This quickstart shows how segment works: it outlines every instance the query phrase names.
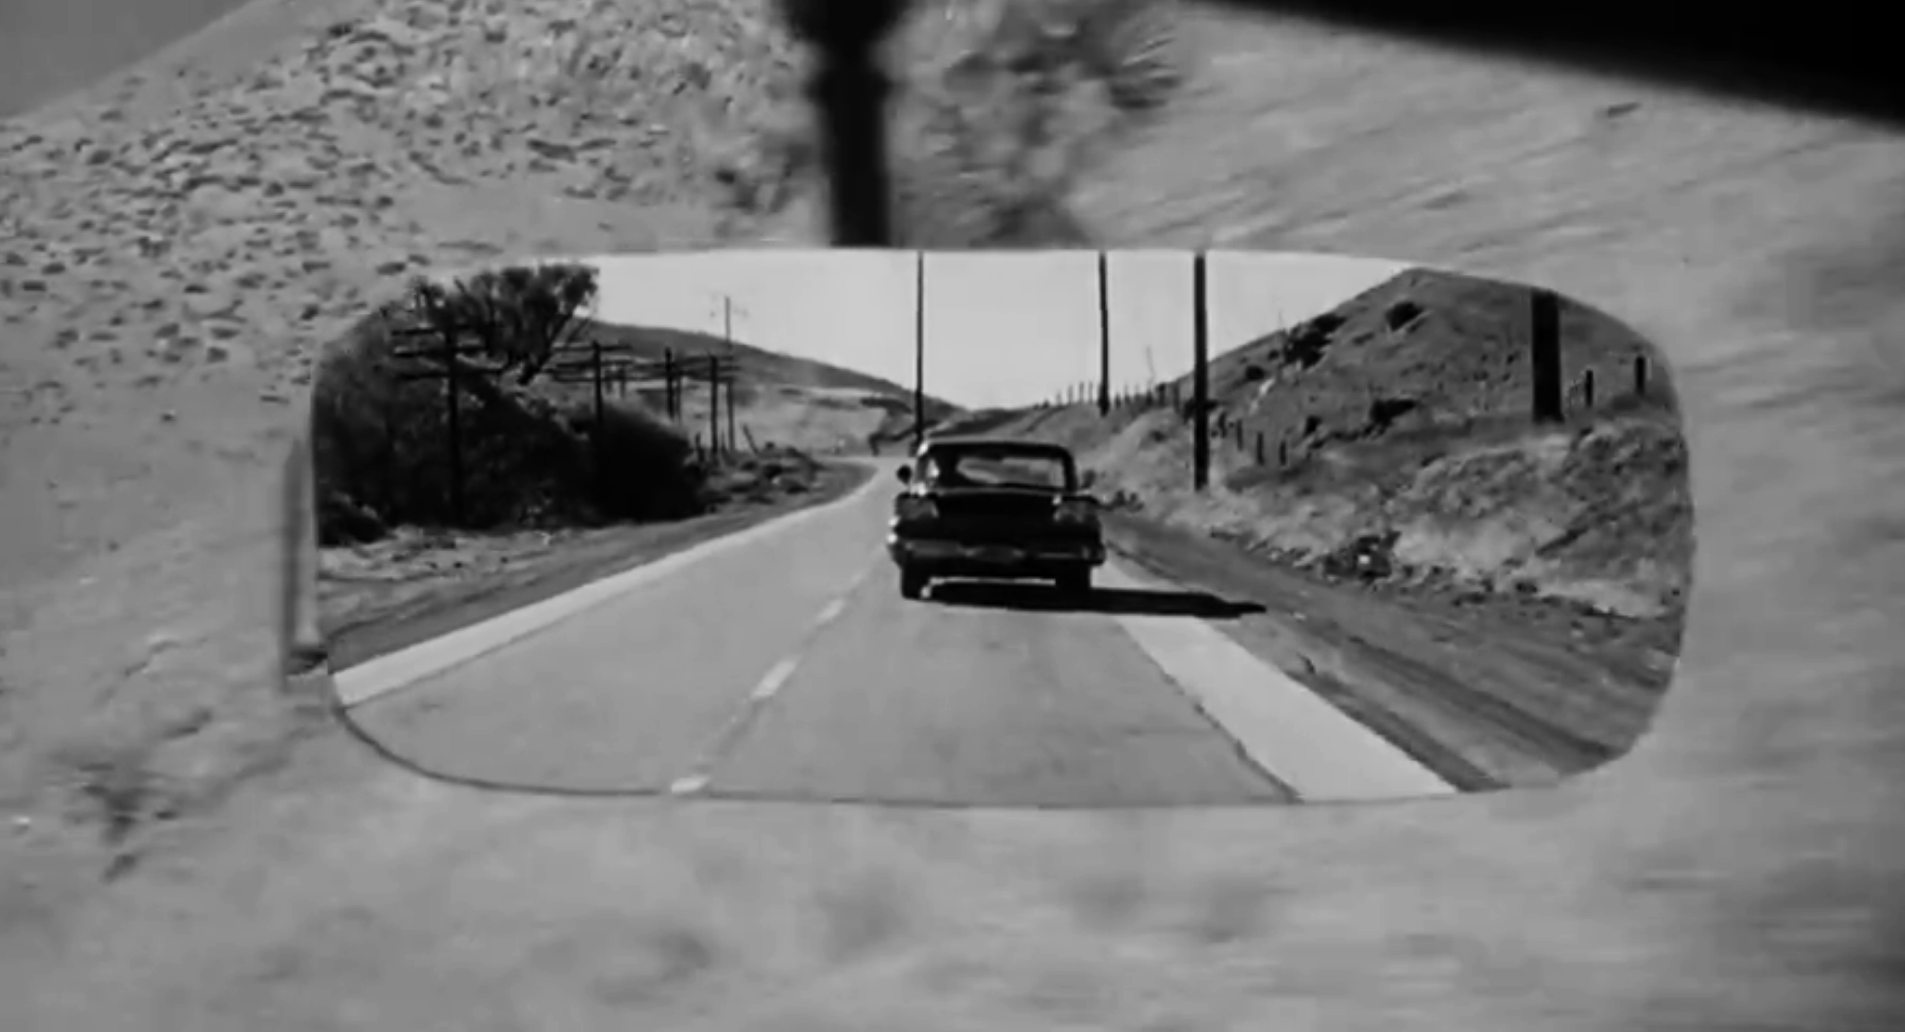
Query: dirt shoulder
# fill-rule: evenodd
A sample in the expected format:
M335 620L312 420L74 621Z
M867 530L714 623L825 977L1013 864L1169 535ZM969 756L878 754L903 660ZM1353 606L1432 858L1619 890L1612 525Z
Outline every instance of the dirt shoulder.
M812 485L765 500L738 500L711 513L679 521L564 531L440 537L406 534L372 547L327 549L318 587L330 668L337 671L647 563L701 542L730 534L786 514L839 499L867 481L873 468L859 464L822 462Z
M1108 515L1107 536L1116 551L1153 575L1265 606L1265 611L1215 625L1242 645L1345 710L1464 790L1547 784L1606 762L1625 752L1645 728L1670 679L1681 630L1677 618L1629 619L1558 600L1331 582L1318 573L1297 569L1201 534L1131 514Z

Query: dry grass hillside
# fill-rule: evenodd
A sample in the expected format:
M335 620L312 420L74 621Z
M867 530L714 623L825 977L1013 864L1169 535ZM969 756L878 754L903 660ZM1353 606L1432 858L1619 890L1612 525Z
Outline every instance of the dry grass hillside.
M1685 445L1674 388L1660 354L1630 329L1604 314L1564 298L1559 317L1567 421L1539 427L1532 422L1527 288L1514 284L1416 268L1302 323L1210 358L1212 490L1202 497L1189 490L1191 388L1186 377L1102 420L1091 405L1034 410L1002 428L1065 441L1101 472L1103 489L1150 516L1229 540L1253 552L1303 568L1337 572L1347 551L1371 553L1384 587L1433 587L1568 600L1623 617L1667 617L1675 632L1684 616L1692 558L1693 522Z
M914 402L913 389L855 370L726 340L696 332L663 328L618 326L597 323L580 331L641 360L660 360L665 353L690 357L682 423L693 432L707 426L707 395L704 382L693 380L708 355L733 355L738 373L737 422L748 427L756 440L823 454L845 445L855 452L864 451L869 435L885 440L910 432ZM639 385L631 392L652 410L663 410L665 390L658 381ZM930 395L925 399L928 422L949 418L960 411L955 405ZM725 431L725 399L721 419Z
M368 761L324 713L324 678L281 679L287 551L283 457L301 430L312 362L404 271L533 252L572 254L725 242L820 242L810 194L741 204L801 165L798 148L719 148L774 120L797 60L760 3L715 1L261 0L234 19L93 90L0 125L0 699L0 996L20 1029L622 1025L721 1027L1527 1029L1896 1027L1899 998L1899 565L1898 274L1905 142L1887 130L1272 18L1185 6L1171 23L1196 65L1161 117L1102 134L1063 193L1065 228L1108 246L1255 246L1371 254L1544 284L1619 316L1667 354L1686 415L1700 540L1685 650L1655 728L1625 760L1552 792L1501 793L1435 804L1107 817L654 806L497 797L436 785ZM956 245L1042 224L993 177L936 193L958 217L908 222L914 241ZM992 129L1009 106L972 103L968 126Z
M394 308L370 314L325 355L314 380L310 435L313 442L322 640L303 643L301 662L350 663L613 571L644 557L835 497L863 480L866 471L818 460L817 453L865 453L870 439L911 423L912 393L876 377L695 332L577 321L550 366L493 374L494 364L464 360L453 424L440 360L428 360L429 345L400 335L416 316ZM670 358L680 378L680 414L671 416L665 371ZM709 381L717 357L727 364L714 411ZM644 363L633 380L616 363ZM934 399L933 412L957 411ZM605 364L592 366L598 346Z

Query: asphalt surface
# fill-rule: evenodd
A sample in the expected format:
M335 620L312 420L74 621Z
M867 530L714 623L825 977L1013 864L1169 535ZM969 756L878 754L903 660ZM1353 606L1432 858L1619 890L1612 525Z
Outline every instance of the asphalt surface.
M942 583L927 600L903 600L882 543L894 483L886 465L867 486L844 500L671 558L545 611L478 626L338 673L338 688L355 727L389 756L428 774L500 787L553 791L950 805L1077 807L1242 804L1435 793L1449 790L1383 742L1209 626L1244 609L1216 598L1146 583L1120 565L1105 570L1092 597L1070 601L1043 584Z

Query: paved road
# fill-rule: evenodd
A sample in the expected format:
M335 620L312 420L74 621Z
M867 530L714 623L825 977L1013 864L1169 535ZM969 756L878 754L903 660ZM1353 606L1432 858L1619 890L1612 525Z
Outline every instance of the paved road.
M393 755L432 773L489 783L554 790L1009 806L1235 804L1441 792L1446 785L1209 626L1229 609L1221 600L1143 583L1121 565L1107 569L1093 598L1074 606L1041 585L945 584L925 601L903 601L881 545L893 483L887 465L855 496L598 584L589 591L353 668L338 675L339 689L359 728Z

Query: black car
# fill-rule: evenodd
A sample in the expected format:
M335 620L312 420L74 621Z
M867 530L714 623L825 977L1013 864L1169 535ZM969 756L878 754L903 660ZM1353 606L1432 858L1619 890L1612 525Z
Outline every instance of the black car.
M958 437L929 439L897 474L906 488L895 500L886 544L899 571L902 596L919 599L936 578L1043 579L1054 581L1063 591L1089 592L1094 569L1106 560L1097 499L1085 492L1073 453L1057 444L1005 438Z

